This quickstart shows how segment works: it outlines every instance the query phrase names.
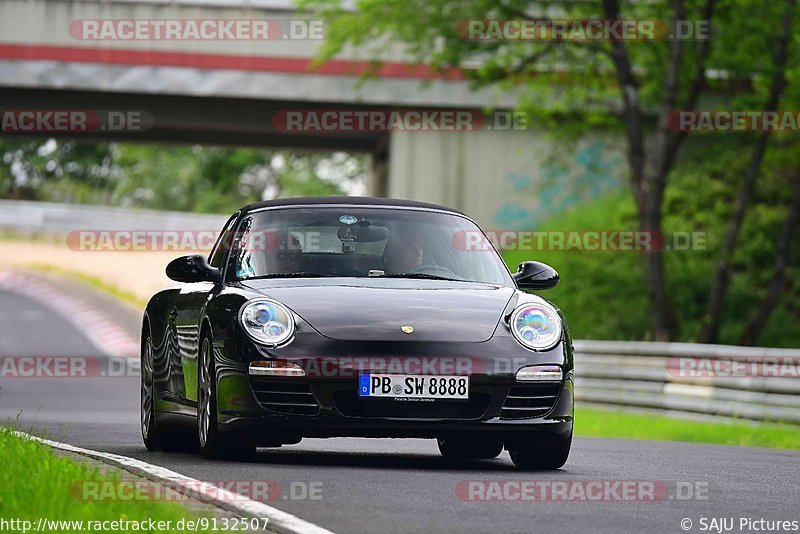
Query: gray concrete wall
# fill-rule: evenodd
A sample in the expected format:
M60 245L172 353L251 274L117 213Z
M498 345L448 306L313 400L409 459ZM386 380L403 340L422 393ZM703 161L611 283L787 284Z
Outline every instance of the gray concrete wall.
M578 204L625 186L627 169L620 141L610 136L595 134L571 141L558 140L543 131L482 131L469 132L393 132L391 138L388 196L421 200L444 204L462 210L470 215L486 229L525 229L533 227L548 217Z

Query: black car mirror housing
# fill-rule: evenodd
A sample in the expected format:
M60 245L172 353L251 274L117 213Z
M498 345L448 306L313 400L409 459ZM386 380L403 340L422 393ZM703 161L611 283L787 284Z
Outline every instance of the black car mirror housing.
M219 269L211 266L205 256L201 255L190 255L177 258L169 263L166 268L166 275L171 279L178 282L188 283L209 281L214 282L218 280L219 276Z
M541 290L553 288L559 283L560 277L556 270L544 263L536 261L526 261L519 264L517 271L512 277L520 289L524 289Z

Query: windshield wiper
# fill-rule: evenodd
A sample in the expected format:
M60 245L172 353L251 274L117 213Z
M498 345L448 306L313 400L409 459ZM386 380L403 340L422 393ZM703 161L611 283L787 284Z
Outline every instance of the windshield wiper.
M435 275L424 273L389 273L382 275L382 277L395 278L422 279L440 280L449 281L465 281L462 279L452 278Z
M327 275L318 273L302 272L293 272L291 273L274 273L262 275L254 276L242 279L242 281L259 279L282 278L309 278L328 277L332 275Z

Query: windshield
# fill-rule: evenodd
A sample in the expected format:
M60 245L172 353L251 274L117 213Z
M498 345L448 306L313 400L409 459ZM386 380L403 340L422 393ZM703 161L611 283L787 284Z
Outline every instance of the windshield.
M502 260L494 250L467 250L463 245L465 235L481 233L479 228L466 218L457 215L419 210L369 207L315 207L277 209L254 213L243 218L234 239L228 269L238 281L260 277L391 277L437 279L486 283L501 285L513 285Z

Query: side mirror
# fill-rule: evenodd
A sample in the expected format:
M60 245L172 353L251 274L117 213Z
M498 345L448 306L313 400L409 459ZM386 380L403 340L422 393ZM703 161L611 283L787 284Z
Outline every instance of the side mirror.
M557 285L560 279L558 273L551 267L541 262L533 261L526 261L519 264L518 269L512 276L520 289L524 289L541 290L553 288Z
M199 255L190 255L177 258L169 263L166 268L166 273L169 278L175 281L187 283L208 281L213 282L217 281L219 274L219 269L210 266L205 256Z

